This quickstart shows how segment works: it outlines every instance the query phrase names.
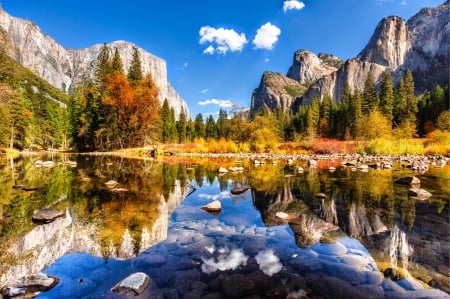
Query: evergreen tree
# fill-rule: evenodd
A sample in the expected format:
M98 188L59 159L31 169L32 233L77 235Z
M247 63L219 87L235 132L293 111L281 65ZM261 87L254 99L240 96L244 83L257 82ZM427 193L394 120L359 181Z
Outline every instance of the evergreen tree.
M404 80L405 79L401 78L398 83L394 95L393 115L394 121L394 127L399 126L402 121L406 118L407 112L406 114L407 108L405 93Z
M230 119L229 121L227 111L221 108L219 111L219 116L216 123L217 127L218 134L218 138L224 137L222 138L228 139L230 135Z
M319 123L320 117L320 99L316 98L313 98L310 105L309 105L306 116L306 133L311 139L316 137L318 132Z
M181 143L182 144L186 142L187 122L187 120L186 115L183 108L182 108L179 116L179 120L178 120L177 124L179 139L179 143Z
M118 48L115 48L115 51L112 59L111 66L111 73L116 72L124 73L123 64Z
M330 126L332 122L331 116L332 114L333 104L331 96L328 95L323 98L321 103L320 104L320 110L319 131L319 135L323 137L329 137L330 130Z
M188 121L187 120L186 133L186 142L192 142L194 138L195 134L195 128L194 123L190 117Z
M199 113L195 118L194 123L195 133L195 137L201 138L205 138L206 137L205 130L205 125L203 121L203 117L201 113Z
M75 94L71 96L68 105L69 118L70 122L69 133L73 143L75 147L78 151L83 151L84 147L81 139L79 134L81 130L83 124L81 118L81 117L84 112L83 99L83 90L82 85L78 86Z
M364 86L363 96L362 103L362 111L364 115L368 115L373 109L378 108L378 101L377 94L373 77L372 73L369 72L366 79Z
M393 112L394 96L394 92L393 85L390 73L386 71L383 75L381 85L380 99L380 103L379 105L380 111L388 121L392 123L393 119Z
M107 83L107 78L110 73L111 75L111 63L110 50L106 43L104 43L97 58L97 63L95 69L95 78L94 80L96 84L96 86L100 93L103 94L106 89Z
M133 86L136 86L137 84L143 77L140 54L137 47L133 47L133 53L131 63L128 72L128 76L127 74L128 79Z
M210 115L207 120L206 122L205 131L205 137L207 138L218 139L218 132L216 123L212 115Z
M361 95L358 89L356 89L352 97L353 98L349 111L351 121L350 124L350 132L354 139L358 139L362 136L364 129L363 125L367 125L372 126L374 125L371 123L364 122L365 117L362 112L362 100Z

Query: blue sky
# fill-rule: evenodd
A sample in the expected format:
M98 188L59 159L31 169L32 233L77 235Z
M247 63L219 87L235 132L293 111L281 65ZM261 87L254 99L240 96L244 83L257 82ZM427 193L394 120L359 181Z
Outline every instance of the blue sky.
M300 49L306 49L316 53L323 52L333 54L343 59L354 57L361 51L368 41L379 21L384 17L396 15L407 19L415 14L423 7L437 6L445 0L329 0L229 0L225 1L137 0L130 1L100 0L55 1L51 0L0 0L1 5L5 11L14 16L33 21L46 33L66 48L84 48L100 43L124 40L132 42L166 61L169 81L175 89L188 104L193 119L199 112L205 116L219 112L220 107L231 113L231 104L249 108L253 89L257 88L264 71L273 71L285 74L292 63L294 52Z

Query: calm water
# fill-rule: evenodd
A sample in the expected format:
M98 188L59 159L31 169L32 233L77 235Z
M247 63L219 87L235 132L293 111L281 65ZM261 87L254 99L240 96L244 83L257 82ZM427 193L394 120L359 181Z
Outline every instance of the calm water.
M295 161L291 166L283 161L256 166L248 160L243 160L244 173L218 174L218 167L236 166L236 159L173 161L135 160L108 156L55 155L51 156L30 156L15 160L0 160L0 287L21 276L40 271L60 277L60 284L38 298L115 298L110 288L131 273L142 271L151 276L151 284L143 298L294 298L321 298L447 298L450 291L449 256L450 248L449 223L450 166L439 168L431 167L426 173L417 173L396 163L392 170L371 169L363 171L340 167L340 161L322 161L317 168L308 168L306 161ZM421 187L432 193L432 197L423 202L407 196L408 187L393 183L397 177L416 175L422 182ZM34 210L48 208L65 211L65 216L45 225L34 224L31 220ZM223 210L216 216L200 208L215 199L220 200ZM241 194L231 195L231 188L247 186L252 188ZM284 212L291 216L288 223L274 216L278 212ZM118 182L113 190L104 184L111 180ZM55 165L42 166L37 161L54 161ZM23 185L35 190L25 190L13 186ZM329 172L328 166L337 166L337 171ZM297 172L299 165L305 169L302 173ZM326 198L318 197L319 192L325 194Z

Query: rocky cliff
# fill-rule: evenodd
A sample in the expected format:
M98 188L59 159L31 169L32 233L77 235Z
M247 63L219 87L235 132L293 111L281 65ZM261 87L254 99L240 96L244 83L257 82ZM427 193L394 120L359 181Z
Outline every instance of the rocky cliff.
M10 45L7 53L22 65L30 69L54 86L67 92L85 79L92 78L100 49L103 44L99 44L83 49L66 49L52 38L44 33L35 23L11 16L0 8L0 28L6 32ZM129 66L133 51L133 47L137 47L142 61L142 69L145 74L151 73L160 91L160 102L167 98L171 107L173 107L177 117L182 107L189 117L189 110L187 104L168 82L166 62L162 59L129 42L123 41L117 41L107 44L111 49L118 48L126 71Z
M372 73L374 80L378 84L382 74L386 71L390 72L395 85L403 75L406 69L410 69L413 74L417 93L432 89L438 84L442 86L448 86L449 80L449 46L450 42L449 1L435 8L425 8L407 21L399 17L391 16L380 21L366 47L355 57L344 62L332 55L322 54L317 55L304 50L299 50L294 55L294 61L286 75L280 74L272 80L265 80L266 71L258 88L253 91L251 103L251 114L264 107L273 109L280 108L295 112L301 104L309 104L314 97L322 98L326 95L330 95L335 102L339 102L343 95L345 84L348 83L352 90L358 89L362 91L368 72ZM296 86L296 92L292 93L283 92L287 88L292 90L292 86ZM283 89L283 82L289 82Z

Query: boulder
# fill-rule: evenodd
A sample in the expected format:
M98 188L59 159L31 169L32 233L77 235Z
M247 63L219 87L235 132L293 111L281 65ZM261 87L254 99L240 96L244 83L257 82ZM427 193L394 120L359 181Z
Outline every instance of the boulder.
M142 272L136 272L127 277L115 285L111 290L116 293L127 296L137 296L143 293L148 286L150 281L150 277L146 274Z
M51 289L59 283L59 278L42 273L37 273L26 276L20 278L10 285L6 286L1 289L1 295L7 298L12 298L20 295L24 298L32 298L32 294L47 291Z
M408 196L414 197L415 198L419 200L425 200L432 196L432 194L426 190L421 188L410 188L408 191Z
M109 188L113 188L117 186L118 184L119 183L113 180L110 180L104 184Z
M416 186L421 184L420 179L414 176L408 176L406 177L402 177L395 180L395 183L406 185Z
M202 207L203 210L210 212L220 212L222 209L221 202L219 200L215 200Z
M222 167L221 166L218 170L219 173L228 173L228 170L226 168Z
M36 222L43 223L48 223L53 222L55 219L66 216L64 211L58 211L50 209L43 209L41 210L35 211L32 217L32 220Z

